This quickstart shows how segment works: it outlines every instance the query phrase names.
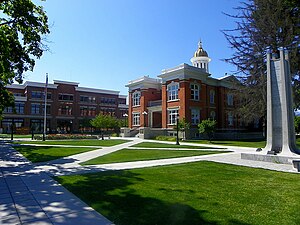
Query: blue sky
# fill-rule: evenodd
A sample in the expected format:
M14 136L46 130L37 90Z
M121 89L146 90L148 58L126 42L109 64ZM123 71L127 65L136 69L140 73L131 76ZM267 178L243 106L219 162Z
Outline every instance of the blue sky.
M226 16L222 12L230 13L234 12L233 8L239 5L240 0L185 0L153 0L149 1L143 0L75 0L49 0L42 2L36 0L35 2L43 6L48 15L52 33L47 38L51 52L46 52L41 59L36 61L36 65L34 71L25 74L25 80L44 82L45 74L49 72L49 81L60 80L79 82L80 86L104 89L118 90L123 94L127 94L126 85L128 81L146 75L156 77L164 69L174 67L182 63L190 63L190 59L197 48L197 43L201 37L204 48L212 59L210 66L210 72L213 77L222 77L236 68L220 60L230 56L231 52L221 30L234 28L234 21Z

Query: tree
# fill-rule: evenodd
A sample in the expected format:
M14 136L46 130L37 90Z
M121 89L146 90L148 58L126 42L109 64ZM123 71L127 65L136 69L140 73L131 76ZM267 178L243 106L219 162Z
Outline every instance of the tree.
M300 116L295 116L294 120L295 126L295 130L296 134L300 133Z
M285 47L289 52L294 92L295 108L300 107L300 38L300 1L296 0L248 0L235 9L238 11L237 15L227 15L235 19L236 24L236 28L231 30L225 30L223 32L230 46L234 51L233 56L224 60L236 66L237 70L236 73L243 85L237 88L237 93L242 100L241 105L238 109L238 114L243 115L245 121L253 121L253 119L264 119L266 115L266 54L269 49L275 51L280 47Z
M178 129L182 131L183 133L183 140L186 139L186 132L190 127L190 123L186 122L185 118L181 118L183 119L179 119Z
M106 115L100 114L95 117L95 118L90 121L92 122L90 122L92 126L99 129L102 137L102 140L104 140L104 129L108 130L109 129L116 129L117 126L118 128L118 120L114 117L110 115Z
M211 142L211 140L216 129L217 122L214 120L206 119L208 120L202 120L201 123L198 124L198 129L200 134L205 134L207 135L210 142Z
M0 116L1 116L5 107L12 106L14 105L14 99L12 94L6 89L6 85L12 84L15 81L22 83L23 74L27 71L33 71L35 64L35 59L39 59L47 48L47 47L43 42L43 36L49 33L48 18L42 7L36 5L30 0L2 0L0 3L0 80Z

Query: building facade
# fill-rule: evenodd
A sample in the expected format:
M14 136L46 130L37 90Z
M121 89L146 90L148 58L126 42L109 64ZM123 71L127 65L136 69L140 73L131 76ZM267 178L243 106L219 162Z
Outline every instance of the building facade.
M127 95L119 95L119 91L108 90L80 87L79 83L73 82L55 80L53 84L47 84L47 103L46 107L47 119L47 133L65 133L88 132L93 131L88 121L99 114L109 114L118 118L127 119L123 116L128 114L128 106L126 102ZM44 102L45 83L26 81L23 85L13 84L7 87L15 96L15 110L11 107L6 108L3 115L3 119L0 123L0 132L9 134L13 123L17 133L28 133L32 131L38 133L43 131L44 116L45 100Z
M192 65L182 64L174 68L162 70L162 72L157 79L146 76L131 81L126 85L129 89L129 118L128 120L130 129L140 129L146 127L154 130L158 128L162 130L167 130L172 133L177 122L177 118L184 118L190 124L189 137L196 137L199 135L197 126L201 120L210 118L217 121L217 127L221 131L242 129L243 125L241 120L235 115L234 111L236 100L233 93L234 86L238 84L238 80L232 75L225 76L221 78L213 78L209 72L209 63L211 60L208 56L207 52L203 49L201 41L199 42L198 48L191 59Z

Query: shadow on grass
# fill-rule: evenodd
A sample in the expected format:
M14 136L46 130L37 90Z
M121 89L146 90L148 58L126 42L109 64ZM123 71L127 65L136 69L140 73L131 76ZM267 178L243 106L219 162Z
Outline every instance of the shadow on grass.
M43 162L53 160L60 158L62 157L60 156L56 156L50 155L44 152L42 153L35 152L42 148L38 146L22 145L18 145L20 146L14 146L15 149L22 154L33 163L39 162ZM45 150L49 150L54 148L50 146L49 146L43 146L44 151Z
M192 225L199 224L216 225L222 223L218 221L207 220L204 215L206 213L210 213L205 210L197 210L188 205L180 203L175 203L164 201L158 198L142 196L129 186L138 184L144 181L138 174L128 171L108 171L101 173L89 174L77 176L61 177L54 178L61 183L65 187L76 195L100 213L116 224L121 225ZM229 220L226 224L245 225L249 225L236 220L234 221ZM182 190L178 189L177 192L184 192L192 195L195 191L191 190ZM166 194L172 191L164 189L162 190L159 189L156 191L167 191ZM224 225L224 220L222 222Z

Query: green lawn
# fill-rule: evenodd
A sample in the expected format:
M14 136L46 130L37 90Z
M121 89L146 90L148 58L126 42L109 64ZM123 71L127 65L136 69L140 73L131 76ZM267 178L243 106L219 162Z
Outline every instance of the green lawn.
M88 165L103 164L112 163L125 162L138 161L149 160L164 159L169 158L184 157L195 156L212 154L221 153L225 153L222 151L223 152L217 151L208 151L180 150L151 150L141 149L137 150L133 149L122 149L122 150L106 155L98 157L80 164L83 165Z
M83 146L100 146L107 147L122 144L130 141L126 140L117 139L101 140L90 140L86 139L84 140L56 140L38 141L25 141L19 142L17 143L24 144L36 144L55 145L64 145Z
M135 147L152 148L180 148L197 149L217 149L215 148L207 147L195 146L181 145L169 144L161 143L158 141L156 142L143 142L136 144L130 147Z
M13 138L30 138L33 136L31 134L27 135L19 135L15 134L14 133ZM9 138L10 139L11 138L11 134L0 134L0 138Z
M207 140L189 140L185 142L187 142L205 144L212 144L228 146L236 146L247 147L260 148L264 148L266 145L266 141L247 140L243 141L243 140L238 141L228 140L213 140L211 143ZM300 149L300 139L299 137L296 141L296 143Z
M300 175L244 167L210 162L198 162L186 164L121 171L112 171L90 174L60 177L56 178L60 183L96 210L118 225L194 225L198 224L221 225L231 224L236 225L300 225L300 216L299 212L300 202Z
M61 147L41 146L37 146L22 145L18 146L14 146L14 148L22 154L29 160L34 163L39 162L43 162L52 160L64 157L89 151L95 150L95 148L91 148L85 147L81 148L77 147Z
M217 145L232 146L250 147L257 148L261 148L265 147L265 141L254 141L256 140L250 141L245 141L239 140L241 141L225 140L213 140L211 143L207 140L190 140L186 142L188 142L204 144L213 144Z

